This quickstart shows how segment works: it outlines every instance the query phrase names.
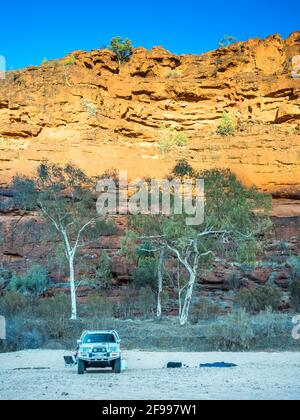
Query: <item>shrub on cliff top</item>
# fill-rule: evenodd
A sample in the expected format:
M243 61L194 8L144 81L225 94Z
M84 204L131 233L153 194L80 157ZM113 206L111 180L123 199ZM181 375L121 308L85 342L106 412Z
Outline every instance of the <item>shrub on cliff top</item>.
M118 36L111 39L110 45L109 45L108 49L114 53L115 53L117 59L119 64L126 63L124 62L128 61L131 55L133 50L133 46L131 41L127 38L123 38Z

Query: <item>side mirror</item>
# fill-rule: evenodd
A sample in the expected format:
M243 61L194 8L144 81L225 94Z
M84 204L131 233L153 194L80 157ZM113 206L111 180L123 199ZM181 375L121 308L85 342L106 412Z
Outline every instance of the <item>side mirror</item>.
M81 340L77 340L77 344L80 345L82 343Z
M118 345L121 341L121 339L118 339L117 341Z

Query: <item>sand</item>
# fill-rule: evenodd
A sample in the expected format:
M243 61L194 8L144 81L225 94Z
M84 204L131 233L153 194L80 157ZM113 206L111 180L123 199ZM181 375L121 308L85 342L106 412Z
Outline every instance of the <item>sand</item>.
M0 400L34 399L38 400L53 399L90 399L97 400L108 399L125 400L136 399L140 400L149 399L195 399L199 400L214 399L300 399L300 352L264 353L183 353L128 351L123 352L123 356L127 361L129 369L117 375L108 370L91 369L84 375L77 375L76 368L65 368L62 355L71 355L70 351L44 350L30 350L13 353L0 354ZM232 362L239 366L234 368L198 368L199 363L211 363L217 361ZM168 361L181 361L190 367L179 369L167 369L163 368Z

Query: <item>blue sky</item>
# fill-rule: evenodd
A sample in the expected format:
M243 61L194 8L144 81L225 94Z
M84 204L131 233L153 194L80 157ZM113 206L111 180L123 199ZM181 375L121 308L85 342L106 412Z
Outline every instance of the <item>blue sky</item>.
M111 38L118 35L130 38L135 46L150 48L155 45L161 45L175 53L201 53L216 48L220 39L225 34L233 35L239 40L245 40L251 37L263 38L274 33L278 33L285 37L295 30L300 30L300 0L275 0L229 1L165 0L113 1L89 0L83 1L53 0L48 2L40 0L17 0L2 2L0 9L1 22L0 29L0 54L6 57L7 69L15 69L30 65L39 65L44 57L48 59L59 58L76 49L89 50L108 44Z

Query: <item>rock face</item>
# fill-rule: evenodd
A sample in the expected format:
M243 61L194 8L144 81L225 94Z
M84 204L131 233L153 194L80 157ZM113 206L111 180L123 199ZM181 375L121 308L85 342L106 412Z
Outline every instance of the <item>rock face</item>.
M39 67L31 67L21 71L8 72L5 80L0 81L0 184L6 184L16 172L31 174L38 164L46 159L58 163L75 162L92 175L98 175L111 168L128 170L130 177L165 176L177 159L186 158L198 169L217 167L230 167L246 184L256 184L260 189L282 196L300 196L300 131L300 78L295 77L293 57L300 55L300 32L295 32L284 41L277 34L264 40L252 39L198 56L192 55L177 56L159 47L148 50L141 48L135 50L129 62L119 67L113 54L107 50L87 52L77 51L63 59L49 62ZM169 126L186 135L187 147L174 147L168 155L161 155L158 145L162 125ZM222 138L215 134L224 110L230 112L237 126L237 136Z

